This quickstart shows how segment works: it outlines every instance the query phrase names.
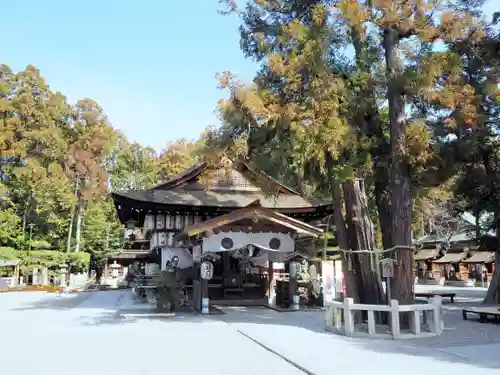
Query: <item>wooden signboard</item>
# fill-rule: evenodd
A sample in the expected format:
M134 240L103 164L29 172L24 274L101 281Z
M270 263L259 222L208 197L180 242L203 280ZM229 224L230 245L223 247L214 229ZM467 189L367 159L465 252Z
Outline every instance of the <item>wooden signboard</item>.
M394 268L395 260L391 259L385 259L381 261L382 275L383 278L390 278L394 277Z

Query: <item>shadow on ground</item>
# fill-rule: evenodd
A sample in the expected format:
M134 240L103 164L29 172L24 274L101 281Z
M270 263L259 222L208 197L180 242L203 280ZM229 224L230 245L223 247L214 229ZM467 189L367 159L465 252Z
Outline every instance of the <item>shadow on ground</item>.
M224 322L243 334L249 336L253 339L274 350L285 356L279 349L273 347L280 339L282 348L292 347L294 342L309 343L319 348L307 348L313 358L324 358L325 347L328 353L335 353L337 349L347 346L378 353L432 358L434 360L453 363L462 363L485 368L500 368L500 361L495 358L490 361L472 360L448 350L473 345L497 344L500 349L500 325L491 323L480 323L474 319L463 321L461 314L461 308L477 306L481 301L483 292L458 290L455 303L444 302L444 312L445 328L442 336L429 338L394 341L390 340L349 338L325 332L324 325L324 313L320 311L279 312L263 307L219 307L225 314L212 316L198 315L191 312L179 312L172 316L160 316L154 313L154 308L144 312L139 309L129 309L133 304L130 291L111 291L84 293L72 298L51 296L13 310L65 310L73 308L84 309L101 309L92 314L84 314L76 319L82 326L121 325L135 324L144 321L155 321L164 324L180 323L201 324L213 322ZM128 306L120 306L121 300L127 300Z
M331 351L335 352L338 347L349 345L365 351L370 351L383 354L391 353L397 355L404 355L420 357L425 357L444 362L469 364L473 366L487 368L500 368L500 361L486 361L480 362L445 350L470 345L483 345L496 343L500 345L500 325L492 323L480 323L474 320L463 321L461 315L461 308L477 306L480 301L474 302L459 299L453 304L444 302L445 330L441 336L428 338L396 341L391 340L348 338L325 332L324 325L324 313L320 311L279 312L263 307L219 307L226 314L215 316L202 316L187 312L178 313L168 317L154 316L154 313L142 315L138 314L125 317L121 313L99 315L82 323L89 326L131 324L143 321L158 321L165 324L176 323L181 323L201 324L211 322L224 322L246 335L283 355L288 356L273 347L274 333L278 335L282 332L288 336L289 346L293 342L308 342L331 346ZM286 332L279 327L287 327ZM312 349L313 353L320 355Z
M76 307L86 300L89 296L89 293L78 293L67 295L61 295L54 293L46 294L40 299L38 299L29 302L19 307L12 308L11 311L45 310L68 310Z

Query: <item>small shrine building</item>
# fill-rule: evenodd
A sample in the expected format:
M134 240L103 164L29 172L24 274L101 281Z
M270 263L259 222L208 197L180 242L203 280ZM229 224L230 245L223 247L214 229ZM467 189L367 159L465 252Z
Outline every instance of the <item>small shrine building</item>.
M456 227L450 237L439 236L435 233L427 235L417 240L418 249L414 257L416 274L420 283L427 284L473 285L482 283L485 272L487 280L491 280L494 269L494 252L490 249L481 247L474 237L475 225L474 221L470 219L469 215L463 214L457 221Z
M126 226L126 235L131 246L113 259L125 267L138 258L147 263L146 272L162 269L175 257L178 269L182 272L187 288L192 290L196 300L202 284L211 300L245 299L270 301L274 297L275 275L286 272L291 260L305 259L316 250L310 246L323 234L323 230L312 224L331 214L333 210L331 202L308 199L244 162L236 162L214 171L205 163L199 163L152 189L112 194L120 221ZM213 263L213 275L204 283L200 278L200 265L205 259Z

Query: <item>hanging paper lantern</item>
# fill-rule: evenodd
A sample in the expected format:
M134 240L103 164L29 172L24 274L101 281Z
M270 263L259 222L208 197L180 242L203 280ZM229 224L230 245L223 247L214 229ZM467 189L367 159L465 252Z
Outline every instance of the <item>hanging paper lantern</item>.
M174 216L167 214L165 218L165 223L166 229L174 229Z
M165 229L165 215L159 214L157 214L156 217L156 229Z
M205 280L209 280L212 279L213 275L213 263L208 261L203 261L200 266L200 274L201 278Z
M295 278L301 273L302 266L300 262L295 261L291 261L289 265L290 275L290 277Z

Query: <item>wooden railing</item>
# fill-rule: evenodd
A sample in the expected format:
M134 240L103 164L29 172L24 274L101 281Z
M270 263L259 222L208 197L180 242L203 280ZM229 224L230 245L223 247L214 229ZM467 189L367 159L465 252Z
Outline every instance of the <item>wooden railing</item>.
M435 296L426 304L400 305L397 300L391 300L389 305L377 305L355 304L352 298L345 298L343 302L336 301L327 303L325 315L326 330L341 334L348 336L368 336L394 339L432 336L436 336L441 334L443 328L442 313L442 302L441 297ZM400 325L400 313L410 313L410 329L402 331ZM367 321L360 324L355 324L355 311L366 311ZM386 325L376 325L375 314L377 311L380 315L385 314L389 323Z

